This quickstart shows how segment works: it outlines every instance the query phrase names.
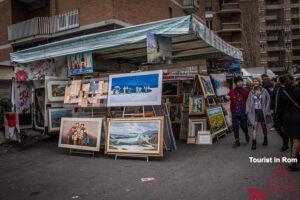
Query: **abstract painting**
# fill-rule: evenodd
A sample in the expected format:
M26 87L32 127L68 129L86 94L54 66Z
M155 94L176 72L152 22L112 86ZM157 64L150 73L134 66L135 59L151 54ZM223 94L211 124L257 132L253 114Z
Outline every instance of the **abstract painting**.
M216 108L211 108L207 110L207 114L210 126L211 133L213 134L217 134L226 130L227 130L227 126L226 122L222 108L223 107L214 107Z
M212 79L215 87L217 97L218 96L224 96L228 94L229 92L229 88L227 86L226 75L224 74L211 74Z
M61 118L61 125L60 129L59 142L58 146L64 148L84 150L91 151L99 151L100 149L101 130L103 118Z
M49 108L48 110L49 114L48 121L48 131L51 132L58 131L60 130L61 120L62 117L72 117L72 113L73 109L65 108Z
M153 156L163 156L163 124L164 120L163 117L152 117L150 118L116 118L108 120L108 130L106 144L106 154L143 154Z
M162 70L157 71L141 72L124 74L114 75L109 75L109 84L108 99L107 103L108 107L131 106L157 105L161 105L162 85Z

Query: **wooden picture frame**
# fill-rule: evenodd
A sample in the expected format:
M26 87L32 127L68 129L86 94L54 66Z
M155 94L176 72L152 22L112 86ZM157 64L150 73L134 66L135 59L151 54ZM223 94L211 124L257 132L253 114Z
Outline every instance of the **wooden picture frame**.
M169 97L175 97L179 96L180 87L179 82L180 81L165 81L164 83L163 81L162 88L162 95L164 98ZM169 91L165 88L168 87L165 85L169 85L169 89L171 87L170 91L168 92ZM172 88L174 85L176 88L177 89Z
M142 117L140 118L112 118L108 119L108 127L107 131L106 138L105 154L117 154L142 155L163 157L163 137L164 117Z
M64 117L72 117L73 109L69 108L48 108L48 132L53 132L60 131L61 122L61 118Z
M101 131L103 124L103 118L61 118L61 125L60 130L59 141L58 146L64 148L75 149L89 151L99 151L100 149Z
M189 125L188 138L191 137L197 137L199 131L203 131L207 130L207 119L203 118L199 118L201 119L189 119ZM199 126L200 124L200 129L202 130L199 130Z
M204 97L206 98L210 96L215 96L214 88L211 80L210 76L198 75L198 77L200 84L201 88L203 92Z
M211 133L214 135L222 132L227 130L228 128L224 114L223 110L221 106L217 106L219 107L215 107L207 109L207 117L209 122Z
M205 100L203 96L191 96L189 99L189 114L192 115L201 115L205 114ZM196 108L197 110L198 112L196 112ZM200 109L199 109L199 105L200 107ZM198 108L199 110L201 111L198 111ZM199 102L200 101L202 102Z

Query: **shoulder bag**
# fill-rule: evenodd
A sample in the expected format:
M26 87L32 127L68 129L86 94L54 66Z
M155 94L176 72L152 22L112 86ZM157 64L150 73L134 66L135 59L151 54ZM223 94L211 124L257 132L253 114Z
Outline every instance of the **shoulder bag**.
M285 89L284 88L284 92L288 98L292 101L295 106L300 110L300 107L298 103L287 93Z

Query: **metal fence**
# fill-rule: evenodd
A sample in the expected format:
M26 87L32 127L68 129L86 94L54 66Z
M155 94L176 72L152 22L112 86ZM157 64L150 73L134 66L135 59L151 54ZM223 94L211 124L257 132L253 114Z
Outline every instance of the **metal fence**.
M21 39L33 36L51 34L66 30L77 27L79 27L79 11L77 10L72 10L74 11L67 12L56 16L48 17L38 17L34 18L15 24L12 25L8 27L8 38L10 41L15 40Z

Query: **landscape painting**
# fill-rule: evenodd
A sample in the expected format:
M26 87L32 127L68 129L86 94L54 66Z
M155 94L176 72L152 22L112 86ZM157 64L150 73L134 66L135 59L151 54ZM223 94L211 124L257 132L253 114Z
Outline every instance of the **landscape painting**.
M162 71L161 70L155 71L132 73L115 75L109 75L109 86L108 99L107 103L108 107L131 106L159 105L161 105L162 85Z
M216 107L207 110L207 115L209 120L210 128L212 134L216 134L224 131L227 130L227 126L224 115L222 108L223 107Z
M204 100L203 96L193 96L189 98L189 114L192 115L199 115L204 114L205 110L205 98Z
M106 154L143 154L153 156L163 156L163 117L151 117L149 118L129 118L131 119L119 118L109 119L108 124L108 130L106 144Z
M91 151L99 151L100 149L101 130L103 118L61 118L61 125L60 129L59 142L58 146L64 148L84 150Z
M48 121L48 131L51 132L58 131L60 130L61 120L62 117L72 117L72 111L74 110L67 108L49 108L48 110L49 114Z
M63 102L64 100L65 93L65 89L67 82L68 81L56 81L48 80L46 83L47 91L47 95L49 103L50 102Z

